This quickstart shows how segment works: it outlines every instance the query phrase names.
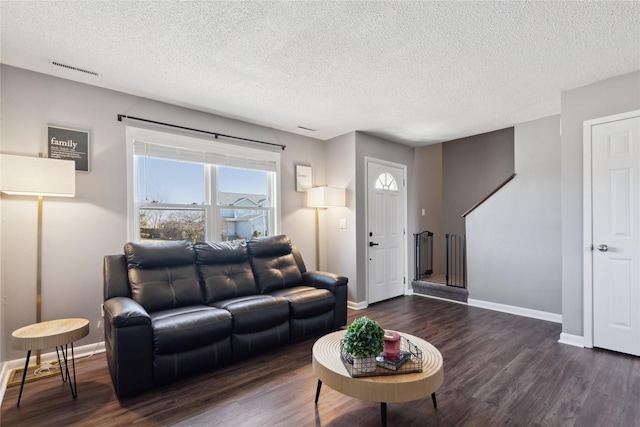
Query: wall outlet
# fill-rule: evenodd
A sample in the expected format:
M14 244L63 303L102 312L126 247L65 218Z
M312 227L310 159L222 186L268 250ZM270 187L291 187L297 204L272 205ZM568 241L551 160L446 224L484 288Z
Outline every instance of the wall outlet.
M339 221L339 225L340 229L346 229L347 227L347 222L346 218L341 218Z

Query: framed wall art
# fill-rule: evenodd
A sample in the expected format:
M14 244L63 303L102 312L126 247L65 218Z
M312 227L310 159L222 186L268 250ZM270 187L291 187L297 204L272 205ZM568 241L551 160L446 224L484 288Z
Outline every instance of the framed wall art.
M48 126L47 153L49 158L68 160L73 160L75 163L75 170L78 172L90 172L90 133L87 131L77 130L54 126Z
M312 170L311 166L300 165L296 165L295 169L296 181L296 192L305 192L312 187Z

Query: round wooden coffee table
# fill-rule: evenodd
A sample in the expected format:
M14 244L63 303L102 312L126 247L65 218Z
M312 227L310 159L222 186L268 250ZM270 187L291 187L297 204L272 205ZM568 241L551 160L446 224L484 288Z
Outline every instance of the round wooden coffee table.
M423 357L422 372L402 374L352 378L340 357L340 341L344 338L345 331L341 330L323 336L315 342L312 352L312 365L314 372L318 377L318 383L315 402L317 406L322 383L326 384L333 389L346 395L368 401L381 402L381 410L382 424L386 426L386 402L402 402L415 400L423 398L431 394L434 406L437 407L435 393L443 383L444 375L442 356L438 349L428 342L412 335L400 332L400 334L415 345L422 351Z
M62 353L65 369L65 373L60 369L63 382L69 382L73 398L77 398L77 390L75 374L75 363L73 351L73 342L85 337L89 334L89 320L78 318L70 318L68 319L63 319L40 322L17 329L12 334L12 346L16 349L28 351L19 394L17 405L19 407L31 353L32 350L38 350L55 347L58 360L58 365L62 368L60 361L60 354ZM72 383L67 363L68 359L68 344L71 344L71 357L73 373L73 383ZM58 351L58 347L60 347L60 353Z

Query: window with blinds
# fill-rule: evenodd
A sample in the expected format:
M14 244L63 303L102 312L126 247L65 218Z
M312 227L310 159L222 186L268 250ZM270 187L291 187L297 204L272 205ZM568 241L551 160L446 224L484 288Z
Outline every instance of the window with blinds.
M220 241L246 239L253 237L276 234L279 221L279 206L278 193L280 153L274 151L264 150L224 143L217 140L207 140L181 135L128 127L127 132L129 183L129 207L130 239L135 241L144 240L169 240Z

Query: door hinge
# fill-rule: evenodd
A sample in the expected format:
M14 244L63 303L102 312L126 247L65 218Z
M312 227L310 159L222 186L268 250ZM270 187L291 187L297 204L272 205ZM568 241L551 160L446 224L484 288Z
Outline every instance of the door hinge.
M406 277L403 277L403 284L406 284Z

